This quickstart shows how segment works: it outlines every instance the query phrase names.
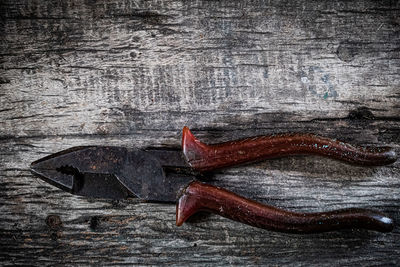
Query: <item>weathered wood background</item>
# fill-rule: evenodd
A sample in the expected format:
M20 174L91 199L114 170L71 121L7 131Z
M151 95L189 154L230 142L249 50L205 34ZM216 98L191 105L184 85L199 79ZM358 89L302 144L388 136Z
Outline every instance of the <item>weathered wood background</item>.
M399 265L400 258L400 162L385 167L361 168L318 157L292 157L218 171L212 183L263 202L298 211L317 211L356 206L381 210L396 220L395 231L386 234L355 230L301 236L260 230L213 215L201 214L180 228L175 226L175 207L171 205L141 203L136 200L114 201L86 199L63 192L33 176L28 169L30 162L49 154L75 145L179 146L181 129L187 124L202 141L211 143L249 136L282 132L311 132L363 145L390 145L400 152L400 4L396 1L131 1L78 1L2 1L0 5L0 200L0 261L2 265L98 264L105 265L247 265Z

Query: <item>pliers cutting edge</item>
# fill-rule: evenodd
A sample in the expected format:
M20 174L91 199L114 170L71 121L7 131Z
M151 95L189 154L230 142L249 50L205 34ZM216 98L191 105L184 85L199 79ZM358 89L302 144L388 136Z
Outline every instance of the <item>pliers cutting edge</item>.
M176 225L181 225L192 215L199 211L209 211L231 219L257 227L275 231L295 233L307 233L322 232L350 228L360 228L384 232L393 230L393 220L381 212L358 208L353 208L314 213L297 213L266 205L247 199L227 190L207 184L198 181L200 172L209 172L216 169L266 159L299 154L314 154L328 157L359 165L381 165L393 163L397 158L396 153L388 147L378 148L357 147L343 142L310 134L285 134L256 137L212 145L207 145L196 139L186 126L182 136L182 149L150 148L142 149L108 146L90 146L74 147L48 156L31 163L32 172L56 187L76 195L99 198L122 199L136 197L149 202L177 203L176 210Z

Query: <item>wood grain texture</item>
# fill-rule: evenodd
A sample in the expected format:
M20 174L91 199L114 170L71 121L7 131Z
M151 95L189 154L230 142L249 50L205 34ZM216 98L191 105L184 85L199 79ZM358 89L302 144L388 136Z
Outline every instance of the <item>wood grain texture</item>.
M197 137L208 144L258 135L291 132L309 132L361 145L388 145L400 152L400 6L396 1L117 1L4 1L0 2L0 212L0 260L3 265L23 264L44 265L133 265L293 265L398 265L400 260L400 162L384 167L362 168L318 157L298 157L279 159L218 171L208 182L261 202L300 212L314 212L339 208L358 207L378 209L395 219L395 231L386 234L363 231L348 231L302 236L270 232L233 222L215 215L201 215L179 228L175 226L175 206L144 203L135 200L115 202L80 198L61 191L32 176L28 170L29 163L51 153L76 145L179 146L182 127L187 124Z

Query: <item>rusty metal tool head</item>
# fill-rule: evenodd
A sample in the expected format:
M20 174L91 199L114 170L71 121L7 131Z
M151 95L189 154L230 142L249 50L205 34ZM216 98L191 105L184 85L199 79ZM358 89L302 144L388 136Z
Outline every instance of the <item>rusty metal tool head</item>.
M107 146L88 146L76 147L53 154L31 163L32 172L51 184L70 193L87 197L117 199L136 197L149 202L177 202L177 225L181 225L190 216L200 210L207 210L250 225L271 230L296 233L322 232L346 228L362 228L385 232L393 229L393 221L383 213L365 209L347 209L316 213L296 213L252 201L220 188L198 182L197 170L208 170L246 162L246 154L251 161L260 158L269 158L277 156L280 148L287 154L288 149L304 149L299 152L312 152L313 147L330 145L335 150L327 150L327 156L341 159L336 152L341 147L355 160L363 161L380 160L378 165L385 161L384 156L393 157L393 153L387 149L377 150L360 150L358 155L355 147L327 139L318 139L312 135L295 135L254 138L209 146L199 142L185 127L182 142L183 149L141 149ZM270 153L264 152L266 144L273 148ZM257 145L265 146L254 155Z
M166 202L176 202L176 188L182 188L195 178L189 175L176 176L169 170L175 168L189 168L180 151L168 150L141 150L133 148L106 146L82 146L65 150L40 159L31 164L31 171L46 181L58 187L63 190L80 196L115 199L124 199L130 196L149 201Z

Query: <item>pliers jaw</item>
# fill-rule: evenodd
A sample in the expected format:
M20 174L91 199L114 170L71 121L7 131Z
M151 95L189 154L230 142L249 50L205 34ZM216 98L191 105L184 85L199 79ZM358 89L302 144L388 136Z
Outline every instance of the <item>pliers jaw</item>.
M31 171L47 182L63 190L76 195L95 198L124 199L130 197L137 197L143 200L158 202L176 202L177 192L195 178L188 174L179 174L175 176L169 171L187 166L181 157L181 153L173 150L157 150L151 149L147 151L131 148L104 146L88 146L84 147L76 147L53 154L31 163Z
M47 182L61 189L70 193L75 193L73 192L74 186L74 180L75 178L73 174L62 170L68 167L65 162L61 161L59 157L63 157L63 155L67 155L68 153L72 153L80 150L85 147L74 147L57 153L55 153L40 159L31 163L30 168L31 172ZM68 166L77 170L73 165Z
M75 147L47 156L32 163L30 167L31 172L47 182L63 190L76 195L95 198L121 199L125 199L133 195L118 179L114 174L92 169L96 165L91 164L90 159L85 151L92 147L82 146L80 147Z

